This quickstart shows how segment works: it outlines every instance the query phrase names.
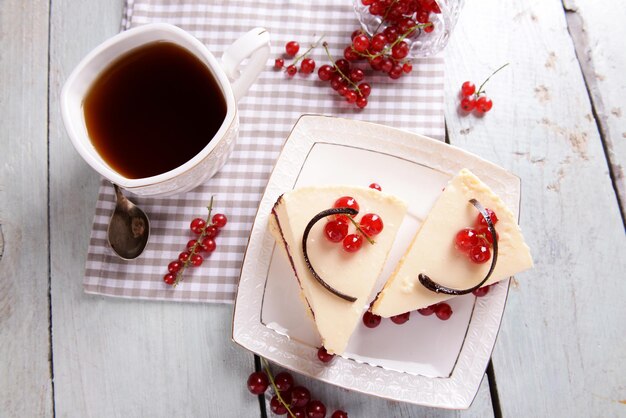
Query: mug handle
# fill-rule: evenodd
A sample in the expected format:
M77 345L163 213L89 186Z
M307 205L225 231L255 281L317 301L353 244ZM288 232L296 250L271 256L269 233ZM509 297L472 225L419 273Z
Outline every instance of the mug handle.
M269 34L265 28L256 28L251 30L242 36L226 49L222 56L222 66L228 77L232 80L232 88L236 101L239 101L245 94L264 68L270 53L270 41ZM246 58L250 58L243 71L238 71L241 64Z

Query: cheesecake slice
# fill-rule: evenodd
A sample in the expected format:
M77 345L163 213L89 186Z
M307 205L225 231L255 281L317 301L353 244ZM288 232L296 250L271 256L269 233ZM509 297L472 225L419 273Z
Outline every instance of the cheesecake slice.
M448 295L435 293L422 285L418 278L420 274L426 275L436 283L454 289L468 289L480 283L488 272L491 260L482 264L473 263L467 256L455 247L455 237L458 231L468 227L472 227L479 213L469 200L474 198L485 207L495 211L498 220L494 227L499 236L497 261L492 274L484 286L509 277L533 266L532 258L513 213L489 187L467 169L463 169L449 182L424 221L406 252L374 302L372 308L373 313L386 318L431 305L452 297Z
M395 197L370 188L346 186L325 186L321 187L303 187L283 194L274 205L269 223L270 229L278 245L284 249L298 281L306 308L310 311L325 348L330 353L341 354L347 345L350 337L361 318L366 304L371 300L373 287L382 270L406 211L406 204ZM306 227L313 218L322 211L332 208L336 200L345 196L354 197L360 208L354 219L358 223L364 214L373 213L379 215L383 222L383 230L373 237L374 245L363 239L361 249L352 253L345 251L341 242L331 242L324 234L324 226L333 216L321 219L310 229L307 240L307 252L311 265L317 273L332 289L357 299L353 301L345 300L325 288L315 277L305 261L302 242ZM349 222L349 234L356 233L356 227Z

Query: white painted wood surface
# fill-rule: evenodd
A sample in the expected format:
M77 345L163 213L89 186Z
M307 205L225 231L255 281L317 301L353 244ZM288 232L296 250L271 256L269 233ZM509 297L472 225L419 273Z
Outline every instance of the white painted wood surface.
M624 342L626 311L623 301L626 294L626 239L604 152L572 41L568 33L562 3L558 0L507 1L485 0L468 3L449 49L446 70L448 99L456 96L463 80L472 79L479 82L502 63L510 62L511 66L494 77L486 90L494 99L494 110L483 118L457 116L457 104L453 99L446 102L447 123L451 143L476 153L518 174L522 180L521 225L534 256L536 267L528 273L520 274L511 290L493 360L497 386L503 416L540 417L603 417L624 416L626 353Z
M9 0L0 2L0 234L4 245L0 253L0 416L39 417L52 417L52 386L50 378L48 316L48 264L47 163L47 119L48 1Z
M22 2L6 0L0 9L0 233L0 332L0 416L91 416L95 417L174 416L260 416L258 401L245 390L245 379L253 369L253 357L230 342L231 306L225 306L128 301L86 296L81 283L87 242L96 198L98 177L80 160L67 139L58 110L59 89L70 71L89 50L119 30L122 1L72 0ZM353 417L484 417L495 416L622 416L626 412L625 317L626 238L601 139L560 0L500 1L468 1L447 53L446 118L451 142L518 173L523 182L522 227L533 250L537 268L519 276L512 289L493 359L499 404L491 399L487 378L469 411L445 411L394 403L341 390L298 376L330 408L344 408ZM576 8L587 36L589 62L582 65L609 152L618 187L624 197L618 168L624 164L624 58L615 39L623 39L623 5L615 5L614 13L604 13L589 0L566 0L568 10ZM492 79L486 91L494 98L494 110L483 118L457 113L457 90L466 78L478 82L505 61L512 65ZM50 347L48 291L50 278L52 343ZM48 262L48 218L51 232ZM570 30L579 38L570 16ZM578 58L583 44L576 39Z
M626 219L626 75L623 71L626 67L626 55L624 51L624 42L626 35L626 1L614 1L601 4L593 0L564 0L563 2L567 9L567 19L587 86L596 112L597 119L605 144L607 158L611 166L616 188L621 202L622 217Z

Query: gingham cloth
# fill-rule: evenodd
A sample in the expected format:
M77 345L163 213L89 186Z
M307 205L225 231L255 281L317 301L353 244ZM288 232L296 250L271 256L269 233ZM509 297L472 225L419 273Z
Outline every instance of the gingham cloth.
M241 35L254 27L266 27L271 35L272 53L266 69L239 104L241 126L237 144L227 164L207 183L185 194L170 198L147 198L129 197L147 212L151 221L151 235L147 248L139 258L129 262L120 260L113 254L106 241L107 224L114 207L114 192L111 184L103 180L100 187L88 252L83 289L88 293L130 298L181 301L233 303L245 249L256 211L267 181L284 142L294 124L302 114L327 114L376 122L442 139L444 135L443 106L444 58L438 57L416 60L411 75L392 81L381 74L367 77L373 88L369 105L362 111L348 104L314 74L304 77L299 74L290 80L281 72L273 70L274 58L282 56L286 42L297 39L303 47L314 42L323 34L335 59L340 57L358 23L350 0L293 0L289 1L261 0L211 1L207 0L127 0L122 29L152 22L166 22L179 26L197 37L217 56ZM189 229L189 222L196 217L205 217L211 195L215 196L214 209L228 216L229 222L217 238L217 250L209 256L201 267L187 269L182 282L174 289L163 282L169 261L174 260L193 236ZM323 49L319 46L311 53L318 66L328 62Z

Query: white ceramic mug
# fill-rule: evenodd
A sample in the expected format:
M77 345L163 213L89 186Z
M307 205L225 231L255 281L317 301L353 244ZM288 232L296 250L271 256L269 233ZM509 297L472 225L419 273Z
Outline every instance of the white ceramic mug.
M237 137L239 121L236 103L246 92L264 68L270 53L268 32L262 28L256 28L243 35L224 52L220 63L199 40L178 27L168 24L156 23L140 26L123 32L104 42L85 57L74 70L64 85L61 95L61 107L64 124L74 147L87 163L108 180L133 193L144 196L165 196L185 192L199 185L215 174L225 163L233 148ZM158 41L168 41L184 48L205 63L219 85L226 103L226 116L221 126L214 136L196 156L175 169L150 177L135 179L127 178L111 168L94 147L88 135L83 108L83 102L92 84L111 63L132 49ZM239 66L245 59L249 60L240 72Z

